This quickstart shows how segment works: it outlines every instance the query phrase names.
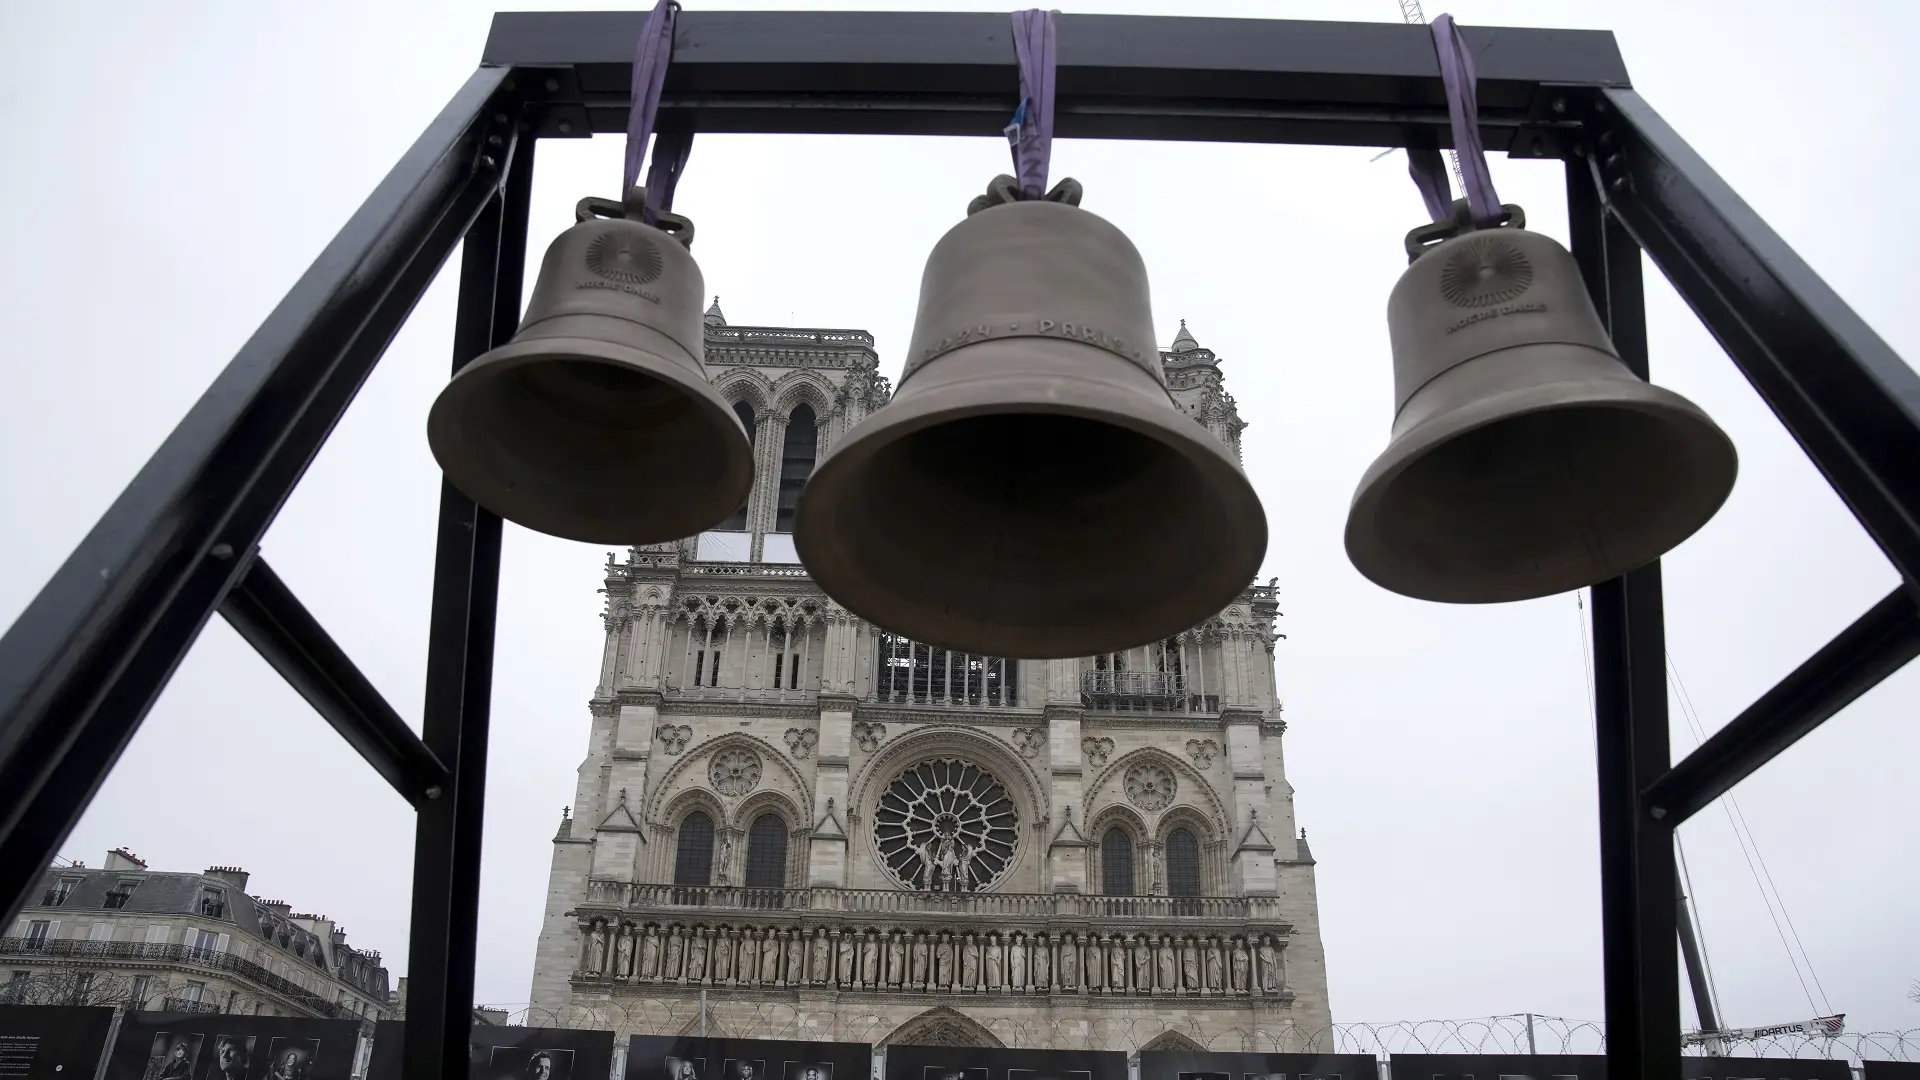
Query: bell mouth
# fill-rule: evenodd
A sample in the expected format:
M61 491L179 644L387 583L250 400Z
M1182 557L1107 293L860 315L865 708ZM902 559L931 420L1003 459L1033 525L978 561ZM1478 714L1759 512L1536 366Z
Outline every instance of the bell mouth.
M1197 444L1211 435L1164 404L1170 424L1193 427L1192 433L1140 418L1032 408L914 419L837 450L816 471L801 499L795 537L805 566L828 594L857 615L924 643L978 654L1038 659L1084 656L1142 645L1215 616L1249 585L1265 550L1265 520L1251 486L1223 453Z
M429 439L436 457L452 484L500 517L540 532L582 542L623 544L656 543L692 535L723 519L746 498L751 482L751 452L738 419L689 365L602 340L547 338L509 344L478 359L446 386L429 415Z
M1567 393L1565 384L1531 388L1534 405L1508 400L1506 414L1466 426L1435 420L1432 426L1457 428L1425 439L1417 427L1405 433L1412 446L1393 446L1361 485L1347 528L1347 549L1356 567L1376 584L1414 598L1453 603L1497 603L1548 596L1605 581L1652 562L1688 538L1711 518L1731 491L1736 465L1732 444L1716 426L1682 397L1635 381L1644 395L1623 396L1617 384L1606 388L1611 398Z

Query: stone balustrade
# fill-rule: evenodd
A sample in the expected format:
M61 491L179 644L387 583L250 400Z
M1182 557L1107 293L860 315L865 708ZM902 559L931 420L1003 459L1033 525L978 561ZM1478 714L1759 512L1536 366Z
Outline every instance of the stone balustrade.
M1276 918L1268 899L1239 897L1115 897L1062 894L929 894L873 890L708 888L595 881L578 911L580 943L574 982L790 990L1243 997L1291 999L1283 967L1290 928ZM957 915L982 915L998 919L998 930L952 930Z
M714 911L781 911L823 913L873 913L894 916L926 916L936 921L954 916L1010 917L1020 919L1067 919L1169 921L1197 918L1216 926L1223 922L1257 924L1255 928L1285 932L1286 926L1273 898L1229 896L1111 896L1068 893L940 892L822 888L758 888L719 886L689 886L594 879L588 882L587 906L616 908L624 912L655 912L672 917L692 908Z

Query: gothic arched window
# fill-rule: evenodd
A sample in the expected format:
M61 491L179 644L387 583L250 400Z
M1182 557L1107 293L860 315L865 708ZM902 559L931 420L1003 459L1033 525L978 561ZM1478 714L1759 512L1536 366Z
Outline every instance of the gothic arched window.
M734 404L734 411L745 428L750 446L754 445L756 434L756 424L752 408L745 400ZM740 531L747 528L748 503L744 499L739 508L727 519L716 528L722 531Z
M674 885L705 886L711 884L714 840L714 827L712 819L703 811L696 810L685 817L679 826L674 874Z
M791 534L798 498L814 466L817 448L817 422L815 413L809 405L802 403L794 408L788 419L784 442L774 532Z
M1201 882L1199 848L1196 838L1190 830L1183 827L1176 829L1168 835L1165 848L1168 894L1172 896L1199 896L1201 891Z
M787 829L785 821L773 812L766 812L757 817L749 828L744 884L750 888L784 888L786 873Z
M1134 895L1133 844L1131 836L1121 827L1115 826L1108 829L1101 842L1101 862L1103 891L1107 896Z

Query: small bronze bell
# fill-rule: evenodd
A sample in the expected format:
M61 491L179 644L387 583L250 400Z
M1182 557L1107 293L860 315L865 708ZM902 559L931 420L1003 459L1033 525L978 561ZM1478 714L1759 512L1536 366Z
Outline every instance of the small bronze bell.
M1734 445L1706 414L1684 397L1638 378L1620 360L1597 315L1573 258L1556 240L1525 230L1521 210L1508 205L1506 226L1473 231L1462 200L1452 221L1415 229L1406 239L1411 265L1394 288L1388 307L1397 407L1389 446L1364 474L1352 503L1344 540L1353 565L1377 585L1414 598L1457 603L1505 602L1546 596L1605 581L1647 564L1684 541L1712 517L1732 490L1738 466Z
M1172 402L1151 324L1146 271L1138 251L1114 225L1078 207L1079 185L1065 180L1045 200L1016 201L1012 178L1003 176L936 245L927 263L907 361L895 397L828 449L798 503L794 542L809 573L835 601L880 626L922 642L973 653L1035 659L1076 657L1128 648L1189 628L1218 613L1245 589L1258 570L1268 538L1261 504L1231 452Z
M661 229L642 224L643 190L635 187L623 204L597 199L581 200L573 225L549 246L526 315L512 341L479 357L456 374L434 403L428 419L429 445L451 483L505 520L551 535L592 543L656 543L692 535L726 518L747 497L752 475L751 449L741 422L709 383L703 360L703 276L688 250L694 228L685 218L660 213Z

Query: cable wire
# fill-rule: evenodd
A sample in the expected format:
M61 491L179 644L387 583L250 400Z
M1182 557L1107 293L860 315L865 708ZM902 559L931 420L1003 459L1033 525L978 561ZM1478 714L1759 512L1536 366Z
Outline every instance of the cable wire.
M1757 888L1808 1002L1810 1009L1819 1012L1821 1008L1807 982L1807 976L1812 973L1812 964L1802 945L1798 958L1790 941L1788 931L1781 921L1785 911L1784 897L1779 896L1777 888L1770 895L1756 860L1759 854L1757 842L1745 826L1744 817L1736 814L1737 800L1729 793L1717 800L1728 819ZM1666 664L1681 711L1697 746L1705 741L1704 730L1669 652L1666 656ZM1802 974L1801 967L1804 960L1808 974ZM1766 882L1771 883L1771 876L1766 874ZM1776 902L1781 910L1776 913ZM1797 933L1792 937L1798 941Z

